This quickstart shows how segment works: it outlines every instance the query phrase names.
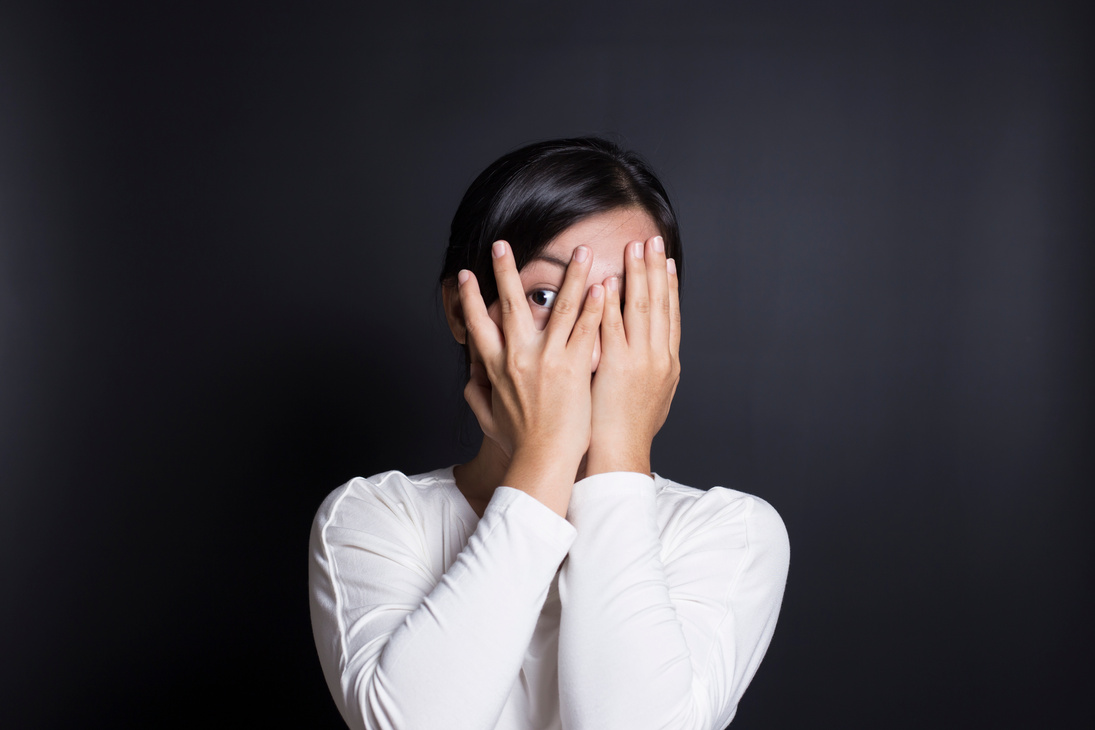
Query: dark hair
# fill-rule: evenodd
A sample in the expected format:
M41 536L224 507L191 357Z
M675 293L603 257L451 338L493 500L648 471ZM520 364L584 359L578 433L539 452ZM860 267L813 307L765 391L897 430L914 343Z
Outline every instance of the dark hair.
M601 138L587 137L546 141L526 146L503 156L484 170L468 188L453 218L440 282L444 285L466 267L476 275L485 303L489 306L498 298L490 251L491 245L499 239L509 241L519 270L568 227L591 215L628 207L639 207L652 218L664 240L666 255L675 259L679 278L684 274L678 221L664 188L646 162L638 155Z

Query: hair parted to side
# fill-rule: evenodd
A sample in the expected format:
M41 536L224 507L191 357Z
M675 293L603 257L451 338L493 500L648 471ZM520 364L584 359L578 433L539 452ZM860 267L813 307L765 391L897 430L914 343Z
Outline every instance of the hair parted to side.
M647 163L637 154L594 136L538 142L508 153L487 167L468 188L453 218L440 283L452 283L461 269L468 269L476 275L485 304L491 305L498 297L490 250L495 240L509 241L519 270L568 227L590 215L628 207L640 208L652 218L664 240L666 256L675 259L679 278L684 274L678 221L664 188Z

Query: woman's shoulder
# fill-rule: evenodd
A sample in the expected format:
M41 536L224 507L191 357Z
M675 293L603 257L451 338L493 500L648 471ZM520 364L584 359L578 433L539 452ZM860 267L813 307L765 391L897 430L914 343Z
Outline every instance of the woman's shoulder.
M655 474L656 498L659 524L663 532L671 531L706 529L740 534L742 539L759 540L785 546L789 543L786 528L777 510L763 498L734 489L718 486L703 489L687 486Z
M354 477L327 495L316 514L316 523L323 524L346 522L357 524L362 516L368 515L374 518L385 515L400 518L431 511L441 505L447 498L445 494L447 486L453 483L452 468L448 467L410 476L397 470L383 472L367 477Z

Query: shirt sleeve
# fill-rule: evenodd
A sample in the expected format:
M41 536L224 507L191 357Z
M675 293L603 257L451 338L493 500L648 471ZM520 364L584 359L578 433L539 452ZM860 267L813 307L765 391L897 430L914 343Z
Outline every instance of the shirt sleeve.
M467 544L440 579L422 557L421 539L399 506L374 497L364 508L354 508L354 520L339 519L335 494L320 510L312 530L310 583L313 630L327 682L346 722L355 730L423 728L494 728L515 681L550 585L575 535L573 526L524 492L499 486Z
M664 529L659 529L654 480L637 473L610 473L586 478L575 485L567 516L578 532L558 580L562 609L559 650L560 709L564 728L678 728L721 730L733 719L739 700L760 663L772 637L785 586L789 557L786 530L776 511L763 500L729 490L714 488L673 513Z

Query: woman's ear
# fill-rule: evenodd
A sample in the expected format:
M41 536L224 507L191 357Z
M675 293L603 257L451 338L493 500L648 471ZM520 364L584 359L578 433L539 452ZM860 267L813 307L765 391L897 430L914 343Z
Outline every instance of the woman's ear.
M455 340L461 345L466 345L466 326L459 295L459 291L456 283L453 279L442 284L442 297L445 316Z

